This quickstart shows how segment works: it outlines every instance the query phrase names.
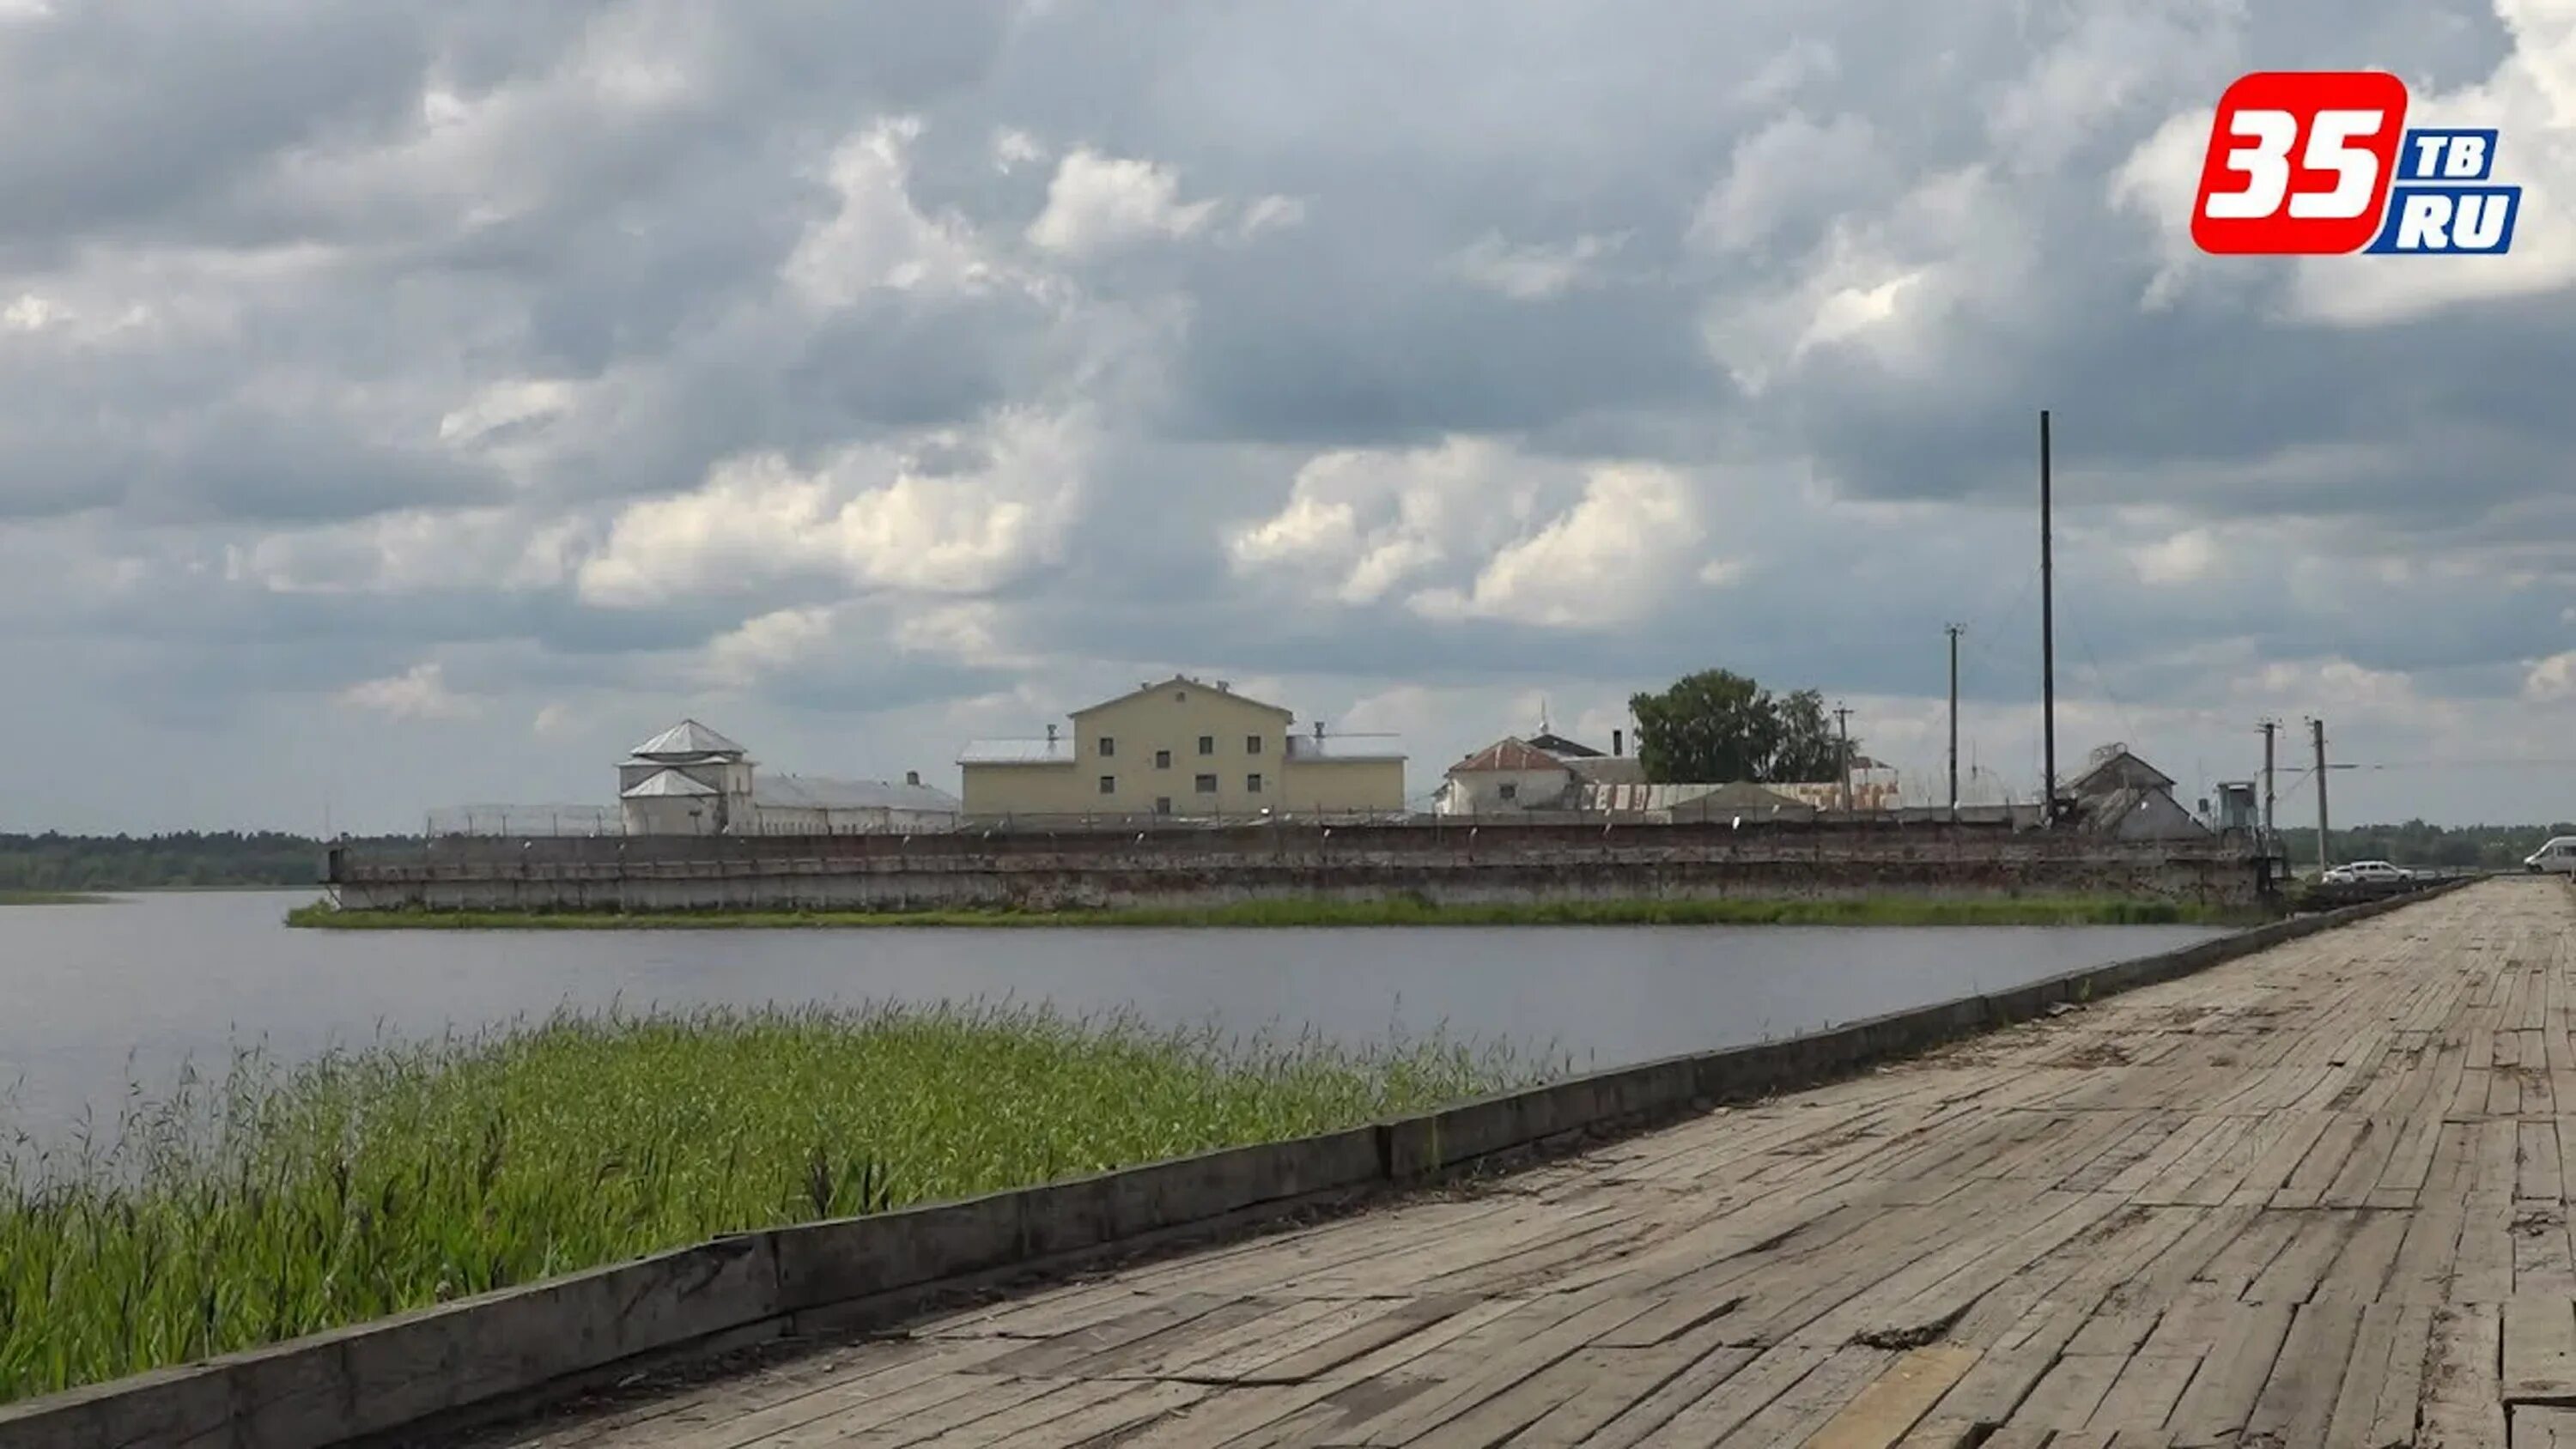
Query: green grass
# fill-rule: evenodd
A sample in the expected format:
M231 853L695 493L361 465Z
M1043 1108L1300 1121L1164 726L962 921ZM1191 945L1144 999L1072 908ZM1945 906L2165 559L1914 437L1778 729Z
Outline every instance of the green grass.
M25 1137L0 1163L0 1401L122 1376L746 1230L1017 1187L1213 1149L1333 1130L1561 1075L1562 1062L1423 1039L1357 1051L1300 1039L1235 1039L1005 1005L698 1013L682 1017L570 1014L478 1037L380 1045L285 1070L241 1052L219 1081L185 1076L167 1095L132 1097L116 1130L40 1153Z
M89 893L46 890L0 889L0 906L21 905L102 904L110 902L110 897Z
M2259 913L2168 902L2086 897L1951 898L1885 896L1849 899L1693 899L1434 905L1408 898L1373 901L1279 900L1184 908L1072 909L1052 912L999 910L849 911L823 910L678 910L674 911L339 909L322 902L294 908L285 917L291 926L342 929L737 929L907 927L1196 927L1201 928L1564 925L1745 925L1948 926L2174 924L2236 925L2261 919Z

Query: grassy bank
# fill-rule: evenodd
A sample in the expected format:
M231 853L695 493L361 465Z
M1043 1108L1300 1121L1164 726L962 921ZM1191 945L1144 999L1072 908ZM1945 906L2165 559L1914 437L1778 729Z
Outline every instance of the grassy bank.
M645 912L557 910L506 911L352 910L317 902L288 912L288 925L338 929L714 929L928 927L1189 927L1193 928L1579 925L2063 926L2133 924L2248 924L2262 917L2255 913L2168 902L2086 897L1942 898L1887 896L1836 900L1732 899L1535 902L1436 906L1418 900L1348 901L1304 900L1257 901L1205 907L1039 911L951 910L897 912L720 910Z
M44 890L0 889L0 906L24 905L100 904L109 902L110 897L90 893Z
M1008 1006L706 1014L677 1018L566 1015L506 1034L368 1049L285 1071L243 1054L220 1081L193 1081L129 1109L112 1145L0 1158L0 1401L242 1348L748 1229L998 1190L1211 1149L1341 1128L1555 1075L1557 1063L1424 1041L1351 1052L1310 1040L1230 1040Z

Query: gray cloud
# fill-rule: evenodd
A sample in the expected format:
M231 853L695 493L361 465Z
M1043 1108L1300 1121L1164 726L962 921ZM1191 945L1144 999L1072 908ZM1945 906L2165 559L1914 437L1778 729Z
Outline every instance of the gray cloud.
M386 4L358 11L213 1L0 19L0 665L65 681L0 722L71 753L244 742L290 718L322 773L389 736L416 762L359 805L397 821L450 796L587 778L540 756L645 730L686 704L807 749L864 734L870 760L947 760L959 735L1178 661L1296 682L1319 711L1420 686L1436 751L1524 722L1457 717L1551 688L1608 701L1710 663L1898 708L1939 694L1942 621L1971 625L1970 700L2016 722L2037 681L2031 506L2035 410L2058 415L2064 686L2086 707L2222 753L2249 710L2341 710L2372 749L2510 754L2537 736L2459 713L2521 695L2531 661L2576 648L2576 512L2562 484L2574 300L2564 288L2346 327L2296 319L2289 269L2247 261L2184 268L2115 179L2159 128L2252 67L2400 64L2421 93L2479 82L2511 45L2483 4L2050 3L1959 12L1873 0L1728 17L1666 0L1583 7L1470 3L1153 9L1120 0L645 5ZM101 771L96 803L41 802L66 821L143 818L167 783ZM373 720L330 701L388 679L439 707ZM254 818L279 766L255 765L223 808ZM583 585L608 549L625 548L622 594ZM1602 469L1644 462L1665 482L1601 484ZM1272 555L1228 547L1268 521Z

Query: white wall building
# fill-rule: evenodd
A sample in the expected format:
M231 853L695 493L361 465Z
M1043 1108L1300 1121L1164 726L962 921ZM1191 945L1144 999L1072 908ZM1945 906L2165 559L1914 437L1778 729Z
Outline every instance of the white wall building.
M954 830L962 807L958 798L920 783L917 773L908 773L905 782L853 781L794 775L761 776L743 746L690 718L638 745L619 766L620 806L625 830L631 834L822 834Z

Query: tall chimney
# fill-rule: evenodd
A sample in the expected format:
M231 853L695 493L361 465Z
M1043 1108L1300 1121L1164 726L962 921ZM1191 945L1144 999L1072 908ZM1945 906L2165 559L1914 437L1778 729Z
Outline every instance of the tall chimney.
M1046 726L1046 736L1047 742L1051 747L1057 740L1057 726L1051 723Z
M1619 729L1613 729L1613 748L1611 752L1613 757L1621 757L1624 752L1624 740L1623 731Z

